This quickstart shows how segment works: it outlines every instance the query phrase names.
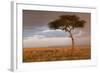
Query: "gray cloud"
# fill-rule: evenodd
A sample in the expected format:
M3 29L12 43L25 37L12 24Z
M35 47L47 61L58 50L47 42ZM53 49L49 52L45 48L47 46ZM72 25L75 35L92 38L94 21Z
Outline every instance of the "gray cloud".
M46 11L41 11L27 10L23 10L23 36L24 38L29 37L36 35L45 35L47 37L55 37L56 36L57 37L68 36L68 33L63 32L59 31L56 31L42 32L46 30L51 30L48 28L48 24L47 26L48 22L49 22L58 18L59 18L60 15L66 15L64 14L69 15L69 14L72 15L74 14L80 17L80 19L82 19L86 21L85 27L84 28L80 29L79 29L72 34L76 35L80 35L80 33L81 35L86 36L90 36L91 32L90 31L90 26L91 28L90 23L91 25L90 20L91 14L87 13L79 13L75 12L77 13L73 12L60 12ZM80 30L83 32L81 33L80 32ZM84 35L83 33L84 32Z

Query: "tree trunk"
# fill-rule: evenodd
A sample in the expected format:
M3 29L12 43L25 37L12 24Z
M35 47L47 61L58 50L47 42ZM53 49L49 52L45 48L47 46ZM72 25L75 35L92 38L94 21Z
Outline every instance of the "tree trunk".
M71 31L69 33L72 41L72 45L71 54L72 57L74 50L74 39L72 34Z

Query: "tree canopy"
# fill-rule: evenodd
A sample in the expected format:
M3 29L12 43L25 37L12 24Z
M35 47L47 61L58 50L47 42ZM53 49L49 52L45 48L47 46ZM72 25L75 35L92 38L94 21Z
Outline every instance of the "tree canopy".
M85 20L84 22L84 20L80 20L80 18L78 16L74 15L63 15L59 16L59 19L57 19L53 21L52 21L49 23L48 24L51 29L60 29L66 31L66 32L69 31L69 32L75 28L79 28L84 27Z

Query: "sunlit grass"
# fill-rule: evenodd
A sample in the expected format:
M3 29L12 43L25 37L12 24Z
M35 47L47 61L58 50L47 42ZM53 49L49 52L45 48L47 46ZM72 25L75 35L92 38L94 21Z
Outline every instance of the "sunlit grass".
M23 62L34 62L49 61L54 61L69 60L79 60L90 59L91 57L91 51L90 47L77 47L73 50L73 54L71 55L72 50L71 47L66 47L68 48L64 47L62 48L23 48Z

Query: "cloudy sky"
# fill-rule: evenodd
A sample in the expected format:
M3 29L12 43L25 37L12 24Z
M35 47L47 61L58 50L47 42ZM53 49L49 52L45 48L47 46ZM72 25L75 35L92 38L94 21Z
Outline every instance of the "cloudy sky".
M78 45L90 45L90 36L91 32L90 30L91 26L90 25L90 21L91 15L88 13L83 13L63 12L45 11L41 11L27 10L23 10L23 47L26 48L42 47L46 47L61 46L67 46L71 45L71 39L69 38L69 34L66 32L59 30L61 29L56 30L52 30L48 27L48 23L53 20L58 19L60 15L74 15L72 14L79 16L80 18L81 19L86 21L84 28L81 28L80 30L80 28L73 30L73 35L75 39L75 44Z

